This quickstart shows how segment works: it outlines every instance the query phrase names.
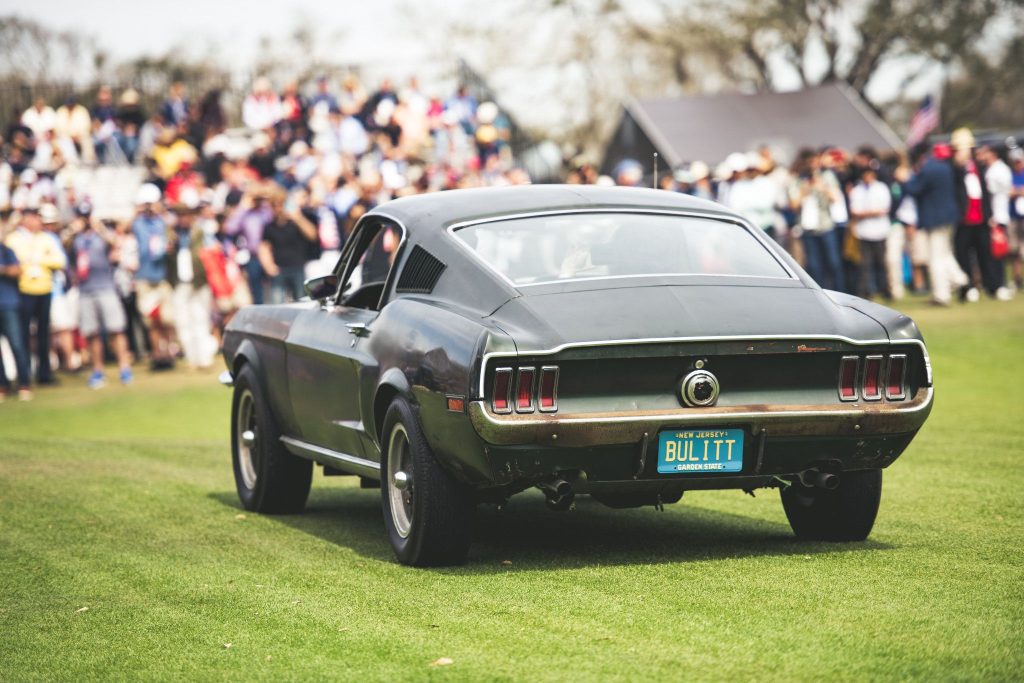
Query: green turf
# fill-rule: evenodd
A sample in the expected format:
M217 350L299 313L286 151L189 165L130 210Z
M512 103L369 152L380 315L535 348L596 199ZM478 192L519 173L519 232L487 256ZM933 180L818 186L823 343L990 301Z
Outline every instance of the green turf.
M927 335L938 395L930 421L902 459L887 471L880 517L869 542L845 546L794 541L775 493L697 492L664 511L614 511L583 501L573 513L548 513L537 494L517 499L503 512L483 508L470 563L461 569L417 570L396 565L385 539L377 491L358 489L350 478L317 478L307 514L283 517L242 516L234 491L227 442L228 393L208 374L142 375L134 387L88 392L80 379L39 394L34 404L0 404L0 680L365 680L456 679L460 680L921 679L1019 680L1024 662L1024 361L1024 300L942 310L906 305ZM455 663L431 668L443 656Z

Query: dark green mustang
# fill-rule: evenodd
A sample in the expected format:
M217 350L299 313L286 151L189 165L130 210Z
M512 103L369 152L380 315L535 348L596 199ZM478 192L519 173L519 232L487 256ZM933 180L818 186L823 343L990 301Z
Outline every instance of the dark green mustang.
M543 490L552 509L567 509L576 495L588 495L614 508L675 503L686 490L778 487L793 531L802 539L861 541L870 533L879 505L883 470L903 452L927 418L934 395L926 347L914 322L897 311L818 287L782 249L739 216L712 203L657 190L568 186L538 186L446 192L394 200L364 215L350 237L333 274L306 283L310 299L289 305L246 307L230 322L224 339L225 382L234 386L231 429L234 472L240 499L249 511L299 513L308 497L314 461L328 474L358 475L368 486L380 485L388 535L400 562L419 566L465 562L478 503L499 503L532 486Z

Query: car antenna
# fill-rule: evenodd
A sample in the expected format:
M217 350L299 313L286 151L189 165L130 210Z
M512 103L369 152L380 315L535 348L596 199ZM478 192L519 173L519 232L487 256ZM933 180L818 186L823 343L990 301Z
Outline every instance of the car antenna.
M658 153L656 150L653 154L653 189L658 189Z

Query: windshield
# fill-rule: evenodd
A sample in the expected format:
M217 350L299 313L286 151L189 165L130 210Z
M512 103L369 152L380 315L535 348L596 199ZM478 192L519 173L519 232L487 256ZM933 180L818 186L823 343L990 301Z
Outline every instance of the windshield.
M472 225L456 230L455 234L487 263L517 287L570 280L622 277L646 277L670 275L724 275L789 278L788 274L778 260L756 238L740 225L720 220L682 216L633 213L577 213L518 218Z

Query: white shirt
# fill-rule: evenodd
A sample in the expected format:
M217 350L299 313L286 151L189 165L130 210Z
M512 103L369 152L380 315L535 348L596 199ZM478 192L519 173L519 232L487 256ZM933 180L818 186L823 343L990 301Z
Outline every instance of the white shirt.
M260 96L251 93L244 99L242 115L243 123L249 128L257 130L264 130L272 127L281 119L282 113L280 102L276 95L272 94Z
M884 212L881 216L865 218L857 218L854 227L854 234L859 239L870 241L882 241L888 237L891 226L888 214L891 204L891 192L885 184L876 180L869 185L862 182L857 184L850 193L850 209L853 215L868 213Z
M992 218L998 223L1004 226L1010 225L1010 193L1013 188L1012 173L1008 165L999 158L993 163L989 166L985 173L985 181L991 197Z
M33 106L24 112L21 118L21 123L30 129L35 137L39 138L56 127L57 120L56 113L52 107L44 106L40 111Z

